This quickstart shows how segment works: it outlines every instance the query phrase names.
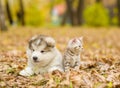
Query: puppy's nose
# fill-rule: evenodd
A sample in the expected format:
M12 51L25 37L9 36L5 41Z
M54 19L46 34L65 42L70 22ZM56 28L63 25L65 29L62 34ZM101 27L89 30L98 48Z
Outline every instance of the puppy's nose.
M33 60L37 61L35 60L39 59L37 57L33 57Z

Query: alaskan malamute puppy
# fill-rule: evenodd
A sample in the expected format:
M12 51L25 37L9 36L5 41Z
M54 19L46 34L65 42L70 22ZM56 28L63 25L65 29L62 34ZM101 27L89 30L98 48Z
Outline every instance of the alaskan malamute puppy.
M18 74L25 76L30 76L34 74L40 74L38 73L42 74L47 72L51 72L55 70L63 71L62 59L62 55L61 54L58 50L55 45L55 40L51 37L43 35L37 35L39 36L35 36L29 41L28 50L27 48L27 53L28 61L27 66L24 70L20 71L20 73Z

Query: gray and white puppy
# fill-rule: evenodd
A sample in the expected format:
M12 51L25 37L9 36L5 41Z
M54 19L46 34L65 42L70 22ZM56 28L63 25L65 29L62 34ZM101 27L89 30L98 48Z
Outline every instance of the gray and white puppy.
M55 44L55 40L51 37L43 35L37 35L39 36L35 36L29 41L28 50L27 48L27 53L28 61L27 66L24 70L20 71L20 73L19 74L23 76L30 76L34 74L40 74L38 73L42 74L47 72L51 72L55 70L59 70L59 71L63 72L62 57L61 53L59 51L56 47Z

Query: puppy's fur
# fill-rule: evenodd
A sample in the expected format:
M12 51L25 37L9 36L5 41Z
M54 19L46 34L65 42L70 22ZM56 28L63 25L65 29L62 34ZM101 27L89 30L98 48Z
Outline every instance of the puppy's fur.
M35 36L29 41L28 50L27 48L27 53L28 61L27 66L24 70L20 71L20 73L18 74L25 76L30 76L34 74L40 74L38 73L42 74L47 72L51 72L55 70L63 71L62 60L62 56L61 54L55 46L55 40L52 38L48 36L42 35L38 35L40 36Z

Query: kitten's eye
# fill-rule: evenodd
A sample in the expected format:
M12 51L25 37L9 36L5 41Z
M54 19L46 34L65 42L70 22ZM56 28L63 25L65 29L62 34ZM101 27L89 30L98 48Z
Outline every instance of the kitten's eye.
M81 47L80 44L79 47Z
M41 53L42 53L46 52L42 50Z

